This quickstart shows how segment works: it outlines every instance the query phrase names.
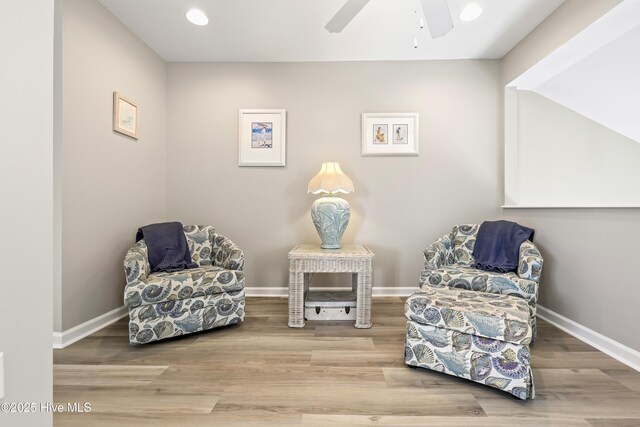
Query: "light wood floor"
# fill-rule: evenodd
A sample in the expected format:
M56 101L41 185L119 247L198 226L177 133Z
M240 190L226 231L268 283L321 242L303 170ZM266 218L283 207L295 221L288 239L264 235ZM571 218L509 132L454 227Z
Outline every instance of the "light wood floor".
M287 328L287 298L248 298L246 323L138 347L128 345L126 318L64 349L54 351L54 402L91 402L92 412L83 414L64 413L53 416L56 426L131 426L292 425L342 425L517 426L640 426L640 374L541 320L538 340L531 348L537 397L525 403L494 389L427 370L409 368L403 364L403 344L405 323L402 298L373 298L373 326L370 330L355 329L350 322L308 322L304 329Z

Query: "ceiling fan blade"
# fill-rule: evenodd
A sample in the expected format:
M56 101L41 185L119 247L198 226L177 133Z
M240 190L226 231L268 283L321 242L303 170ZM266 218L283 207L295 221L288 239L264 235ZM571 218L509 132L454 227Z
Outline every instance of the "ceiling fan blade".
M447 0L420 0L427 25L433 39L438 38L443 36L449 32L453 27L453 23L448 5Z
M369 1L370 0L347 0L343 6L331 19L326 25L325 28L331 33L338 33L342 31Z

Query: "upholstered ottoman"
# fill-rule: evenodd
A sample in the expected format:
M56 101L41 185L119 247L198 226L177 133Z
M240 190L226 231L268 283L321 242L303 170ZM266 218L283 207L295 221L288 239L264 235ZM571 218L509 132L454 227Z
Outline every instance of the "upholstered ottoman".
M405 305L405 315L408 319L405 346L405 364L425 368L464 378L503 390L521 399L534 398L534 388L530 362L529 344L532 337L532 329L529 321L530 311L527 301L519 297L450 288L427 288L415 293L408 298Z

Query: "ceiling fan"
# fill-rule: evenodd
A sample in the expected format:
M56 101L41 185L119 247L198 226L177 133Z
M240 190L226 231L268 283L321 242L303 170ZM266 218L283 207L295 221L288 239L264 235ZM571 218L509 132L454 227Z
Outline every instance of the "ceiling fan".
M420 0L427 25L433 38L438 38L443 36L449 32L453 27L453 23L448 5L447 0ZM347 0L340 10L332 17L325 27L330 33L340 33L363 8L371 0Z

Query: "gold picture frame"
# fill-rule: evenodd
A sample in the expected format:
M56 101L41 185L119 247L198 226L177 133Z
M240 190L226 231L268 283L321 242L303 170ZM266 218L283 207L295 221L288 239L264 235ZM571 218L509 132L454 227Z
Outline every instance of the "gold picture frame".
M121 95L117 92L113 92L113 130L137 140L138 138L139 112L137 104Z

